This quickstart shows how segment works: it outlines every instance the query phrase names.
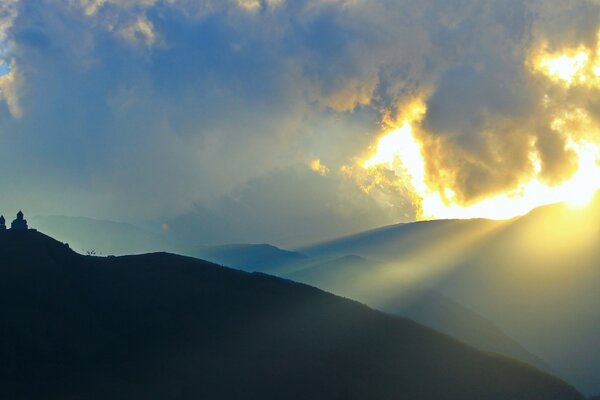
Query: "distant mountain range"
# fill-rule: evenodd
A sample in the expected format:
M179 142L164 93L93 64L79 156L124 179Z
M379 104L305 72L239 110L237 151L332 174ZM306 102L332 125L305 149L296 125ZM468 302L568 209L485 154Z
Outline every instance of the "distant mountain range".
M80 256L61 243L36 231L0 231L0 336L0 395L7 399L145 399L372 399L557 400L584 399L574 388L534 368L506 358L483 353L411 321L379 312L353 301L340 298L311 287L262 274L245 273L192 258L162 253L117 257Z
M292 265L300 264L308 260L308 257L298 252L284 250L268 244L230 244L232 245L210 246L204 246L199 248L191 253L192 256L210 261L219 264L247 271L279 274L284 270Z

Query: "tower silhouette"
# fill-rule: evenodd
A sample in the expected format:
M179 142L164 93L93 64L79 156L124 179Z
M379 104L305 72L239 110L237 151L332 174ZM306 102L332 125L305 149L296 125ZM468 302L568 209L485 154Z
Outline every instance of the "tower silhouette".
M11 224L11 229L14 230L27 230L28 228L27 222L24 218L24 215L22 211L17 212L17 217Z

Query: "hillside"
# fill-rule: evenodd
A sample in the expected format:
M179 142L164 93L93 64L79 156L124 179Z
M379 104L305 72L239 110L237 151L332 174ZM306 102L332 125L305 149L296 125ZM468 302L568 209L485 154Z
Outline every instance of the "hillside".
M133 256L102 258L77 255L65 246L38 232L0 232L0 319L1 331L0 352L0 391L3 398L18 399L323 399L484 399L555 400L583 399L574 389L552 377L520 363L477 351L408 320L394 317L307 286L260 274L244 273L194 259L162 253Z

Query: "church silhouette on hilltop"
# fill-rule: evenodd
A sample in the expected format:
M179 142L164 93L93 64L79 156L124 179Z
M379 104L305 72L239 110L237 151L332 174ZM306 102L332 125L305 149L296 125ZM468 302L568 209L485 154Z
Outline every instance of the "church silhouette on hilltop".
M11 230L20 231L24 231L28 230L28 227L27 222L24 218L24 215L22 211L19 211L15 220L12 221L11 226ZM0 230L5 230L7 229L6 225L6 221L4 217L0 215Z

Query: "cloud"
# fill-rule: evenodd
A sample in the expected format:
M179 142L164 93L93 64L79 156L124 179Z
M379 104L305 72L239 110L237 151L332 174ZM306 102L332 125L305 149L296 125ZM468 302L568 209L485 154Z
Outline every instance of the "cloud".
M330 169L325 165L318 159L313 159L309 164L310 169L314 172L318 173L319 175L324 176L330 173Z
M8 36L9 32L8 32L12 26L17 14L17 10L18 0L3 0L0 4L0 41L5 42Z
M424 13L419 16L430 23L422 25L422 33L415 28L407 41L426 50L423 54L412 53L410 58L380 55L377 89L369 102L383 109L384 129L394 130L403 124L401 117L408 99L415 96L425 99L426 111L424 118L413 126L424 157L425 180L429 191L441 196L446 202L466 206L500 195L516 194L534 180L550 186L563 184L578 172L580 155L577 148L590 141L598 144L598 126L595 122L587 122L588 136L583 140L581 131L559 126L555 123L566 118L581 124L581 116L598 108L594 68L598 46L598 2L538 2L451 1L433 5L422 2L405 13ZM570 87L558 84L537 69L538 57L531 57L541 48L552 53L563 54L567 48L587 48L590 65L585 67L587 80ZM411 62L420 65L416 70L408 69ZM382 26L390 26L382 22L386 17L379 17ZM374 177L381 176L373 170Z
M590 97L555 84L548 77L535 73L528 62L529 53L542 43L560 51L563 41L556 33L561 32L575 41L569 44L579 45L598 35L598 23L588 23L585 31L572 22L562 21L563 26L545 27L546 19L554 20L556 10L546 4L540 3L521 13L529 16L517 37L506 34L499 36L500 46L491 46L489 51L482 49L471 63L448 69L440 78L427 101L428 110L420 135L426 150L430 184L440 191L451 188L460 203L469 204L491 196L514 190L529 180L536 178L550 185L555 185L568 179L578 170L577 154L569 144L581 135L573 130L557 129L555 122ZM586 14L598 14L597 4L579 2L558 6L577 21L587 20ZM598 127L588 123L588 127L598 132ZM538 166L532 156L539 159Z
M237 2L238 6L246 10L251 12L255 12L259 11L262 7L261 1L259 0L237 0Z
M118 32L120 36L133 45L143 44L148 47L152 47L156 40L156 36L153 25L146 17L138 17L136 20L121 28Z
M399 119L410 100L422 97L428 111L414 131L425 149L428 185L441 192L451 189L464 204L514 188L538 170L542 180L552 183L567 179L577 166L568 139L581 130L568 114L583 110L588 117L587 128L595 128L600 108L596 91L582 86L562 87L531 67L531 50L543 48L549 52L580 45L596 50L598 2L584 1L450 0L446 1L348 0L199 0L17 0L0 2L0 45L3 60L12 67L0 80L3 105L0 109L0 168L17 172L0 176L0 182L7 190L6 203L15 206L24 200L40 213L75 213L124 219L165 219L215 204L215 199L232 198L259 185L267 198L281 190L275 183L262 186L259 179L278 171L282 176L316 158L330 173L310 175L314 179L324 179L342 208L367 215L373 204L392 222L413 218L419 206L402 179L390 170L379 173L377 186L355 166L380 135ZM367 188L374 202L350 202L351 193ZM322 215L317 204L297 211L306 217ZM257 201L241 200L231 208L256 207ZM296 196L305 196L306 190L285 187ZM72 201L60 202L65 186ZM239 226L247 224L239 212ZM55 203L44 202L42 192Z
M17 8L18 4L17 0L5 0L0 3L0 63L2 67L0 74L0 98L6 102L13 117L17 118L21 117L22 113L20 108L18 95L20 82L14 59L11 56L11 48L15 45L10 37L10 31L17 16Z
M0 99L3 99L7 105L11 115L16 118L22 117L22 111L19 104L19 99L18 95L20 82L18 72L16 65L12 62L8 68L8 72L0 76Z
M298 166L276 170L248 181L228 195L221 197L210 203L199 204L187 214L169 221L170 232L181 240L188 241L190 245L196 245L201 242L207 244L222 244L227 242L250 243L269 242L284 246L295 244L308 243L379 226L388 220L389 212L372 198L360 190L350 181L339 180L333 175L321 176ZM319 230L315 232L315 226L319 226Z

